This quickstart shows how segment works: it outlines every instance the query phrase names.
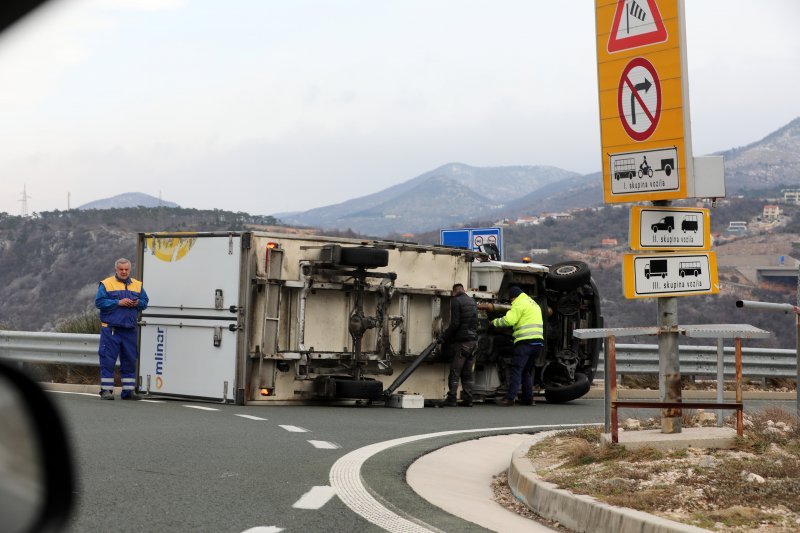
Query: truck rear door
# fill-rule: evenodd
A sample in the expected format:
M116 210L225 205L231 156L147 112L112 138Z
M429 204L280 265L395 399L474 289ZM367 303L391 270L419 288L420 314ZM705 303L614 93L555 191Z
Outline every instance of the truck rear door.
M149 307L143 312L140 333L139 388L157 395L182 396L222 400L235 399L238 332L242 302L240 293L242 234L140 234L140 274L149 298Z

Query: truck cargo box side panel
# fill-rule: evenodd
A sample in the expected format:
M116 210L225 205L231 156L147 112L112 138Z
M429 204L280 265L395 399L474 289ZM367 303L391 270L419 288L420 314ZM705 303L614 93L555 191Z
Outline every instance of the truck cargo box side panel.
M149 376L150 393L155 394L187 396L222 400L226 393L228 402L234 400L235 362L237 335L223 327L221 331L220 346L214 347L215 329L208 323L182 321L181 327L175 319L166 319L160 323L151 323L141 328L140 362L139 371L141 390L147 390Z
M217 290L222 290L222 304L225 308L224 313L230 316L228 309L231 305L238 305L240 250L240 237L237 235L230 238L226 236L155 239L147 239L147 246L144 251L144 268L142 272L150 300L148 312L152 313L152 307L177 309L181 306L185 308L195 308L205 314L209 311L214 314Z
M469 289L469 281L470 263L466 262L463 255L435 254L431 252L422 253L417 251L403 250L405 251L390 250L389 261L389 266L383 270L397 273L396 287L424 287L435 288L450 291L455 283L460 283Z
M150 298L149 307L143 314L140 338L139 380L141 389L146 389L149 375L151 393L221 399L227 382L227 399L235 399L238 333L229 329L239 326L241 247L241 235L189 235L175 237L143 236L145 243L141 260L143 284Z
M408 343L409 353L416 355L421 353L430 343L434 337L434 327L441 329L440 321L436 318L441 316L441 303L442 299L428 295L412 294L409 297L409 310L407 320L407 327L409 334Z
M315 351L341 351L345 348L350 352L352 343L348 330L349 315L351 311L350 304L350 294L342 291L320 290L308 295L305 314L305 347L313 347Z

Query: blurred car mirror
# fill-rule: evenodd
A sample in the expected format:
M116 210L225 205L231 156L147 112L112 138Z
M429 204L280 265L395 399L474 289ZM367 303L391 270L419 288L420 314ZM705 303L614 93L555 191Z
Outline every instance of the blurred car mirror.
M73 504L73 472L71 456L62 421L52 402L38 385L17 369L0 363L0 516L2 520L2 530L7 533L50 532L60 531L64 528Z

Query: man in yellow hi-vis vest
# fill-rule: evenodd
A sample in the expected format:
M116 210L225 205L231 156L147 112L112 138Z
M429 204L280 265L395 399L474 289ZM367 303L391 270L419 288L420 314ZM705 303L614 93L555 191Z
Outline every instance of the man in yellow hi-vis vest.
M521 404L526 405L534 405L532 371L534 363L543 347L543 321L541 307L517 286L510 286L508 292L512 302L511 308L503 317L492 320L492 325L497 328L508 327L513 328L514 350L508 390L500 405L505 406L513 406L521 385L522 389Z

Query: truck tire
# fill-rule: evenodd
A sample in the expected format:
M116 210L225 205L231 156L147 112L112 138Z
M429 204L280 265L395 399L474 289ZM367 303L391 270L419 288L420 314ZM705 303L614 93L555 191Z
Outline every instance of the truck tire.
M571 290L586 284L590 282L591 273L589 267L586 263L579 261L570 261L551 266L546 278L546 287L550 289L563 290Z
M585 395L590 389L591 385L587 376L579 372L575 372L575 381L569 385L553 386L545 389L545 398L548 403L565 403L579 398Z
M383 386L380 381L369 379L358 380L342 378L334 378L335 388L335 397L342 399L363 399L376 400L382 398Z
M341 249L341 255L339 265L367 268L376 268L388 266L388 250L378 248L360 247L345 247Z

